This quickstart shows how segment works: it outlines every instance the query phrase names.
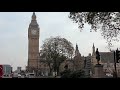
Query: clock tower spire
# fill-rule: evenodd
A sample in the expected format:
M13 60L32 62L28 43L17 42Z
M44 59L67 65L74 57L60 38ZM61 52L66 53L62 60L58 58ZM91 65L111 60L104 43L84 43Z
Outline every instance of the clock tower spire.
M30 27L31 26L35 26L36 24L37 28L39 26L36 19L37 18L35 13L34 11L31 18L31 22L29 26Z
M31 73L34 69L35 72L38 68L38 64L39 66L38 62L39 56L39 26L37 22L35 13L34 11L31 19L31 23L29 24L28 33L28 69Z
M36 16L34 11L33 13L32 18L32 20L36 20Z

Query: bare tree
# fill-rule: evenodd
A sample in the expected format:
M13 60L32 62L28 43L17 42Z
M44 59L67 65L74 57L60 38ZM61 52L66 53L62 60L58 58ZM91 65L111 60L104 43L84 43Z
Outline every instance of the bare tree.
M41 57L45 59L43 60L46 60L48 67L49 65L50 71L50 75L52 74L52 70L53 70L59 74L59 67L62 62L66 59L69 58L69 59L72 58L73 53L74 49L72 43L65 39L66 38L62 38L58 36L56 37L51 37L45 40L43 46L42 44Z

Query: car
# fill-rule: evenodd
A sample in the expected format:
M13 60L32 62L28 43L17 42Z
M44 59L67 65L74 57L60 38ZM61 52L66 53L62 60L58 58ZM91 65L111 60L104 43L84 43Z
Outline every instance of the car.
M13 78L9 75L3 75L2 78Z
M33 73L28 73L27 75L26 73L26 78L35 78L35 74Z
M13 73L13 78L18 78L18 73Z
M21 76L22 75L18 74L18 78L21 78Z
M19 74L21 75L21 78L25 78L26 76L26 74L24 73Z

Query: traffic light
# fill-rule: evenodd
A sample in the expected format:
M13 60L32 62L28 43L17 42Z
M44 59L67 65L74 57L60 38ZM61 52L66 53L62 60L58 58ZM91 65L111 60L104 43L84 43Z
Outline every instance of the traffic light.
M117 48L116 53L116 63L119 63L120 56L120 52Z

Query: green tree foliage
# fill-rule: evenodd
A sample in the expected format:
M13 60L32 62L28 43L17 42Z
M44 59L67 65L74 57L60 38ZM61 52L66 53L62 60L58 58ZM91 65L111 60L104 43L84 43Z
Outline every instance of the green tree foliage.
M59 67L62 62L68 58L72 58L73 53L74 49L72 43L65 39L66 38L62 38L58 36L56 37L51 37L45 40L42 46L42 48L41 52L40 57L46 61L50 69L50 73L53 71L51 70L57 71L58 75L59 73Z
M99 28L101 31L101 33L103 37L107 40L108 44L108 45L112 45L111 41L118 41L118 40L117 38L120 32L120 12L70 12L69 18L72 19L76 24L77 22L81 31L84 27L85 22L86 23L90 25L91 25L91 32L92 30L97 31Z
M74 71L70 71L69 69L67 70L63 70L65 71L61 72L61 78L85 78L85 72L82 70Z
M70 78L70 76L72 72L69 70L63 70L65 71L61 72L61 78Z
M85 72L83 70L79 70L77 71L73 71L75 72L71 73L70 78L84 78L85 76Z

